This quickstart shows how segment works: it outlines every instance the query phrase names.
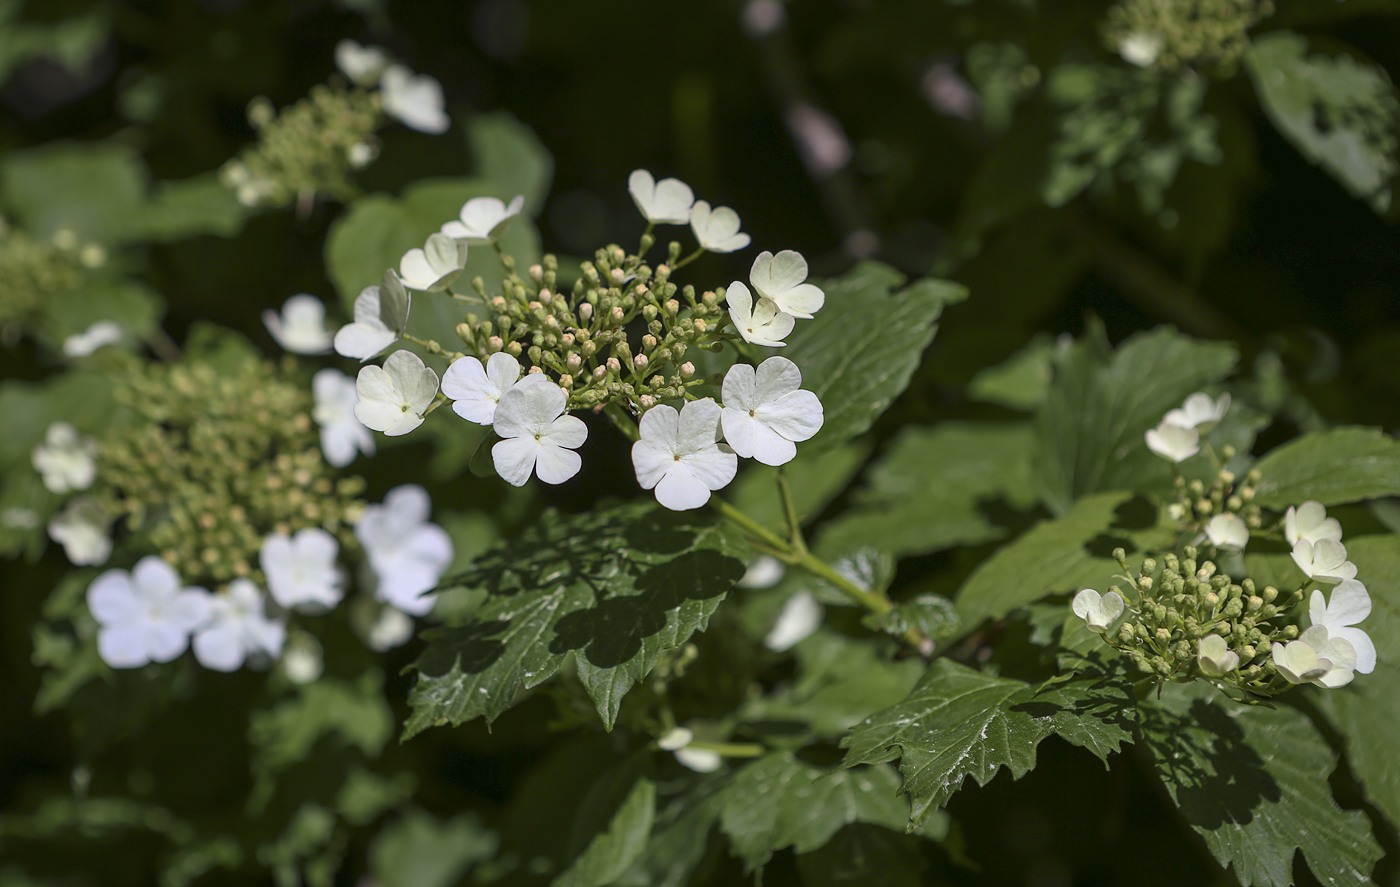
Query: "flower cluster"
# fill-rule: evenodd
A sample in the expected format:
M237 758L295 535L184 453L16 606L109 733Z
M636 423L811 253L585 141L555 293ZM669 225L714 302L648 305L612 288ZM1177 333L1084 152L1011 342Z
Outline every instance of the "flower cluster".
M1133 65L1173 70L1188 66L1207 72L1230 72L1248 45L1248 30L1273 12L1272 0L1123 0L1109 10L1104 33L1105 43Z
M43 306L51 300L79 286L86 270L100 266L106 262L106 252L96 243L81 244L72 229L60 229L47 241L34 238L0 220L0 345L13 345Z

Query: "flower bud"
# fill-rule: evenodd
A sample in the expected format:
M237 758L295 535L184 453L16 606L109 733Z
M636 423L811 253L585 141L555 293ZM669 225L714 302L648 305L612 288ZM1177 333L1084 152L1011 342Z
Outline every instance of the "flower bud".
M596 353L597 347L596 343L593 341L585 341L580 349L585 358L591 358Z
M532 280L537 284L542 282L544 269L540 264L535 264L530 266L527 273Z
M615 323L621 323L625 315L624 309L620 306L615 306L610 313L610 319Z
M665 384L665 378L658 374L653 376L646 381L648 385L653 388L658 389L662 388Z
M650 334L648 334L642 337L643 350L649 352L655 349L658 343L656 337Z
M1299 634L1299 626L1291 624L1283 628L1280 634L1284 639L1291 640L1297 638Z
M595 380L601 381L607 376L608 368L604 366L598 366L593 371L592 375Z
M694 322L694 328L697 333L705 333L709 327L703 319L696 319Z
M621 365L619 361L616 357L609 357L606 362L606 368L608 372L615 375L621 373Z
M560 343L566 347L571 347L576 343L576 338L574 334L570 332L571 333L565 333L561 336Z
M644 370L648 365L649 361L645 354L638 354L633 361L635 366L638 371Z
M590 321L593 315L594 310L593 305L587 302L583 302L578 309L578 313L581 320L586 323Z
M1161 643L1165 644L1170 641L1171 633L1167 628L1158 628L1154 634L1156 640Z
M517 358L522 354L523 350L521 343L513 341L503 350Z
M571 373L576 372L581 368L582 362L582 358L577 352L569 355L565 361L565 366Z
M541 362L543 352L539 345L531 345L527 351L527 355L531 363L538 365L532 369L538 369L538 366Z
M689 379L695 374L696 370L693 363L687 362L682 364L679 371L682 378L685 379Z
M540 303L546 306L551 305L554 299L554 296L549 289L545 288L540 290L538 297Z
M649 322L655 319L658 313L655 305L649 304L643 307L642 312L643 317Z
M623 270L620 268L611 268L609 274L609 275L614 282L621 282L625 276Z
M464 343L471 343L474 339L473 333L471 327L468 323L458 323L454 331Z
M655 403L655 398L651 395L642 395L638 400L639 406L644 410L652 407Z
M1262 598L1258 596L1253 596L1247 599L1247 611L1251 613L1258 611L1264 602Z

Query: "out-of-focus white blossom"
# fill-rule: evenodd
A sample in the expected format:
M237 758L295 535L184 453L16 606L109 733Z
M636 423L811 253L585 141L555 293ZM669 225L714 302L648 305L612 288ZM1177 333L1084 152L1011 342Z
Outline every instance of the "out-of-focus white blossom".
M67 358L74 359L89 356L104 346L119 343L123 337L122 327L114 321L101 320L91 324L84 332L67 336L62 343L62 351Z
M184 588L174 569L158 556L148 556L141 559L131 572L118 569L108 570L97 577L87 589L88 608L100 626L97 641L99 655L112 668L135 668L151 662L168 662L179 656L188 646L190 634L207 619L209 611L209 593L200 587Z
M1200 435L1194 428L1184 428L1164 421L1155 428L1147 431L1145 437L1147 445L1154 453L1175 463L1179 463L1197 454L1200 449Z
M207 668L225 672L236 671L251 657L264 656L275 658L282 652L286 634L283 623L265 616L265 596L251 580L244 578L233 579L223 594L210 596L208 619L195 633L192 646L196 659Z
M96 462L97 440L81 434L68 422L54 422L47 428L44 442L35 447L31 455L32 464L41 475L45 487L51 492L58 494L84 490L91 486L96 476Z
M1235 515L1222 513L1212 517L1205 527L1205 532L1211 543L1220 548L1244 549L1249 541L1249 528L1243 520Z
M260 550L260 564L266 577L270 594L279 605L287 609L298 608L314 612L332 609L343 597L343 574L336 564L339 544L331 534L317 526L300 529L291 536L275 532L267 536Z
M111 520L94 499L84 496L71 500L63 512L51 519L47 529L50 537L63 546L65 554L71 563L79 566L100 565L106 562L111 553L113 544L109 531Z
M764 645L769 649L776 652L786 651L808 637L820 627L826 609L810 591L804 589L791 596L784 604L774 625L764 639Z
M269 332L281 347L290 352L309 355L326 353L332 348L333 336L325 327L325 308L321 300L305 293L292 296L285 301L280 315L271 309L263 311L262 319Z
M376 450L373 433L355 417L355 408L358 402L356 380L333 368L323 368L313 376L314 406L312 416L320 428L321 446L327 462L336 467L344 467L353 462L357 454L373 455Z
M432 590L452 562L454 551L451 539L442 528L428 520L431 510L431 500L426 490L418 485L409 484L390 489L382 504L369 506L355 528L355 533L365 550L371 567L377 578L375 597L408 614L419 617L430 612L437 596L424 593Z
M1196 392L1187 397L1182 407L1168 411L1163 418L1164 423L1187 429L1194 429L1204 425L1213 425L1221 421L1228 410L1231 396L1226 392L1217 399L1213 399L1205 392Z
M427 75L415 75L405 66L394 64L384 70L380 82L382 100L384 111L415 130L432 134L444 133L450 127L450 119L444 110L444 99L441 86L437 80Z
M391 62L388 56L383 50L376 47L366 47L351 39L343 39L335 46L335 59L337 66L348 79L360 86L371 87L378 83L381 75Z
M689 223L695 196L689 186L675 178L667 178L657 182L647 170L637 169L630 174L628 184L629 193L643 216L652 224L684 224Z

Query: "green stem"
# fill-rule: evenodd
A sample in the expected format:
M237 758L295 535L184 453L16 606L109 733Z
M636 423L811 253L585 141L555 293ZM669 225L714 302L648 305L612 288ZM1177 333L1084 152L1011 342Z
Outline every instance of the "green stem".
M806 553L807 550L798 518L783 467L779 466L777 470L777 483L785 517L789 532L789 539L794 550Z
M603 411L623 435L634 443L639 440L639 432L637 426L615 401L607 405Z
M672 268L673 271L680 269L697 259L707 251L702 245L694 252L678 261Z
M741 757L745 758L758 757L767 752L766 746L754 743L728 743L693 741L686 747L702 750L711 751L725 757Z

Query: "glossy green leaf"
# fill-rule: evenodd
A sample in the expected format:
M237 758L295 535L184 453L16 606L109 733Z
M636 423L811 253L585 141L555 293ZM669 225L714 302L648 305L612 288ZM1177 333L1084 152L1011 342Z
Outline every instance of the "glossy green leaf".
M584 850L567 869L551 882L551 887L601 887L614 881L637 859L646 845L654 819L656 794L655 784L648 778L642 777L635 780L605 829L595 835Z
M1256 486L1256 501L1265 506L1281 510L1308 500L1316 500L1327 506L1400 494L1400 442L1376 428L1344 427L1306 434L1271 451L1256 463L1262 479Z
M981 371L969 383L967 393L973 399L1025 411L1033 410L1044 400L1053 377L1052 364L1053 344L1048 336L1038 335L1025 347L1000 364Z
M1357 674L1355 680L1346 687L1314 694L1314 699L1344 739L1349 769L1365 791L1367 799L1386 815L1393 825L1400 825L1400 767L1396 767L1396 746L1400 731L1400 666L1381 662L1371 674ZM1388 644L1392 659L1396 635L1390 635ZM1370 629L1370 625L1364 622L1362 627Z
M729 776L723 772L699 778L697 782L659 805L651 834L642 852L614 883L618 887L683 887L690 883L692 873L705 854L709 843L708 838L719 816Z

